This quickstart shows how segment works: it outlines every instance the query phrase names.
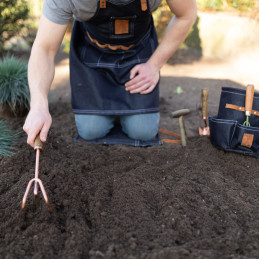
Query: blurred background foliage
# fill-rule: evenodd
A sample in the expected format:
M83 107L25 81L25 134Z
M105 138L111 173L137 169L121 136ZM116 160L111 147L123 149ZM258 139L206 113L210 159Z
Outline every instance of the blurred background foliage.
M13 49L18 48L25 44L28 50L32 45L37 31L38 22L44 0L0 0L0 55L4 48ZM235 12L239 15L246 16L256 19L259 19L259 0L197 0L197 3L199 11L208 12ZM159 7L153 14L153 15L159 38L161 38L168 23L172 17L172 15L166 3L166 0L162 0L162 1ZM195 38L198 34L198 18L185 43L189 46L192 45L199 46L199 39ZM71 23L65 36L63 44L66 52L68 52L69 48L71 29ZM15 37L14 41L10 40Z
M238 15L247 16L251 18L259 18L259 1L253 0L197 0L198 10L204 12L228 12L235 13ZM162 1L159 7L153 14L155 24L159 40L161 39L168 23L173 16L166 2L166 0L162 0ZM199 16L196 21L189 33L185 41L180 48L184 48L188 47L196 49L201 51L201 40L199 34Z
M257 14L259 14L259 1L255 0L197 0L198 11L211 12L235 12L239 15L244 15L248 16L252 18L256 18ZM158 34L160 39L163 34L166 26L173 15L172 15L168 6L166 0L162 0L162 1L159 7L153 14L154 19ZM194 26L198 27L197 26L197 20Z
M28 3L24 0L1 0L0 5L0 50L3 49L5 42L9 40L13 37L18 35L22 30L25 26L25 22L29 17L29 7Z
M251 11L255 4L255 0L197 0L197 3L200 10L204 10L205 11L209 10L210 11L231 11L231 9L235 9L240 11L243 12Z

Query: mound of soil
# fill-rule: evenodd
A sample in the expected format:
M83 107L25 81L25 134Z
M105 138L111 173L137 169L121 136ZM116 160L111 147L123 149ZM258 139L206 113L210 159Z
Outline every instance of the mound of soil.
M18 142L16 153L11 157L0 158L0 258L153 258L259 258L259 180L257 159L234 153L227 153L212 146L208 137L198 137L198 127L203 125L200 112L200 89L209 87L209 114L216 114L219 100L221 86L242 87L236 83L229 81L175 77L162 77L161 82L161 128L178 131L177 119L170 118L171 111L188 107L192 112L184 118L189 139L186 147L176 144L164 144L160 146L141 148L120 145L110 146L82 142L76 143L72 139L77 135L70 103L61 99L51 103L50 108L53 119L53 124L46 143L40 157L40 178L44 185L52 207L49 211L40 192L38 200L34 200L32 190L29 195L25 210L21 211L21 202L27 184L34 176L35 151L26 144L26 135L22 133ZM13 129L22 130L24 119L10 118L9 122ZM184 93L177 95L174 91L178 85L182 87Z

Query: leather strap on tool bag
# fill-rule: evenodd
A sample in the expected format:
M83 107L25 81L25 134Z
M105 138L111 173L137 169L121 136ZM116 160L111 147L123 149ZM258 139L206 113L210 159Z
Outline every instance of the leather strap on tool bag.
M254 88L252 85L248 85L246 89L247 90L227 87L222 88L218 112L218 116L209 116L209 122L211 135L210 138L213 145L224 150L247 154L257 157L259 157L259 92L254 92Z

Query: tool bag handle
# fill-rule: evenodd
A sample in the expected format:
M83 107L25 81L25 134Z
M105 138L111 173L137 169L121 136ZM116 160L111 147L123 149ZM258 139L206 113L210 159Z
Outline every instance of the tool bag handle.
M247 84L246 91L245 108L245 114L246 116L250 116L252 111L253 102L254 94L254 85L249 84L248 86Z

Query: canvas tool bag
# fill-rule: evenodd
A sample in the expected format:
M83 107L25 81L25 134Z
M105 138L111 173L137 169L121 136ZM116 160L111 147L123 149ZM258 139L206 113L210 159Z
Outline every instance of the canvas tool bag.
M222 89L218 112L218 116L209 116L209 123L211 135L210 136L212 144L217 147L225 150L251 155L259 158L259 93L254 91L254 85L247 85L246 90L227 87L222 87Z

